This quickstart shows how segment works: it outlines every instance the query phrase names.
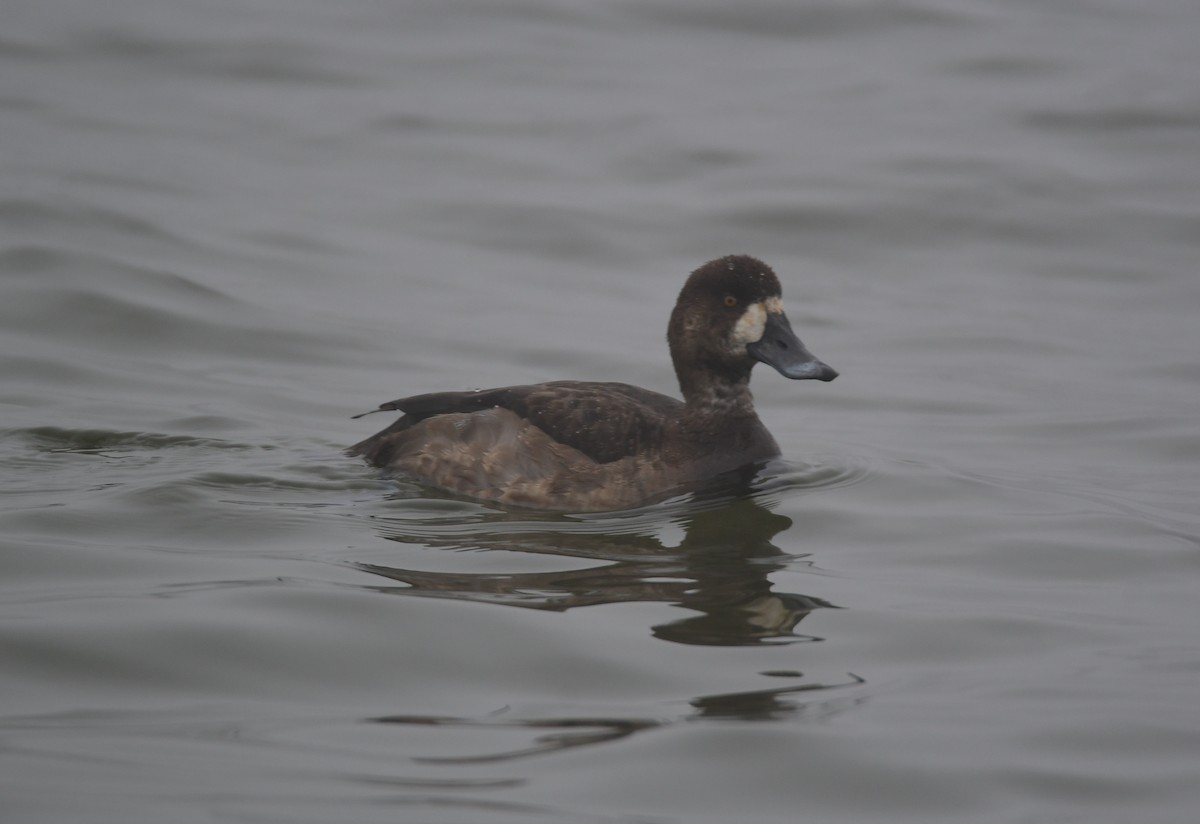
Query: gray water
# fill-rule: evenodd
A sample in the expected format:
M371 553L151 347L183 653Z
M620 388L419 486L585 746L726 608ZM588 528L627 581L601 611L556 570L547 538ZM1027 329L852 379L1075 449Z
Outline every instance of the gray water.
M0 47L0 812L3 822L566 822L1195 822L1200 813L1200 9L1194 0L758 0L742 3L689 0L344 0L16 0L5 5ZM710 257L757 254L778 270L791 320L811 349L843 374L834 384L792 383L763 368L753 382L760 413L786 453L747 491L677 499L620 514L547 516L446 499L414 485L389 481L339 451L387 422L349 416L402 394L567 378L617 380L675 392L663 332L685 275Z

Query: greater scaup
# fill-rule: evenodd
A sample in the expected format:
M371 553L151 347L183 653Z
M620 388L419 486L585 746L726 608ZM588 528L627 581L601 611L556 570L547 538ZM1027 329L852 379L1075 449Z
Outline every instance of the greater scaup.
M383 403L376 411L396 410L404 413L395 423L347 450L396 476L405 476L460 495L507 504L553 510L596 511L630 507L779 454L778 445L756 415L748 385L752 367L761 360L789 378L832 381L839 373L812 355L793 332L782 306L780 283L770 267L750 256L729 256L708 262L691 274L678 297L666 335L684 401L624 383L562 381L480 390L424 394Z

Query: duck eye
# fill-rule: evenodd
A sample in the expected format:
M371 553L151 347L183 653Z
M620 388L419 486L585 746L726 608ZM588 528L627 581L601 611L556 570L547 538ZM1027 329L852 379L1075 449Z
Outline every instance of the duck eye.
M724 304L728 307L732 307L736 306L738 302L736 298L731 295L727 295L724 299Z

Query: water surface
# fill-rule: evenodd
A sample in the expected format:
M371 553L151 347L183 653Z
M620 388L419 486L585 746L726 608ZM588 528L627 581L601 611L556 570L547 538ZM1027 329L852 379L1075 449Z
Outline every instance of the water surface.
M0 33L0 724L0 788L6 820L29 822L797 822L1194 822L1199 811L1200 541L1200 277L1200 8L1186 0L1042 2L474 2L18 1ZM834 384L792 383L765 369L753 381L760 412L786 453L746 489L719 488L627 512L583 515L504 511L381 478L340 451L384 422L348 416L403 394L565 378L620 380L674 392L664 338L667 314L688 271L730 252L757 254L777 269L792 322L811 349L843 374Z

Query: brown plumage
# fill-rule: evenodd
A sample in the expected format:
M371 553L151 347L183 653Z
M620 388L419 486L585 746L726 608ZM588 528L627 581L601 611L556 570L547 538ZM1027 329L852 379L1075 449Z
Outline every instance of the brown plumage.
M748 386L751 367L762 360L790 378L832 380L838 373L812 356L795 336L783 312L778 279L765 264L749 256L732 256L709 262L691 274L679 296L668 327L668 342L684 401L627 384L565 381L473 391L424 394L389 402L372 411L401 411L400 420L347 450L396 476L406 476L457 494L515 505L557 510L594 511L628 507L688 488L716 475L779 455L777 444L756 416Z

